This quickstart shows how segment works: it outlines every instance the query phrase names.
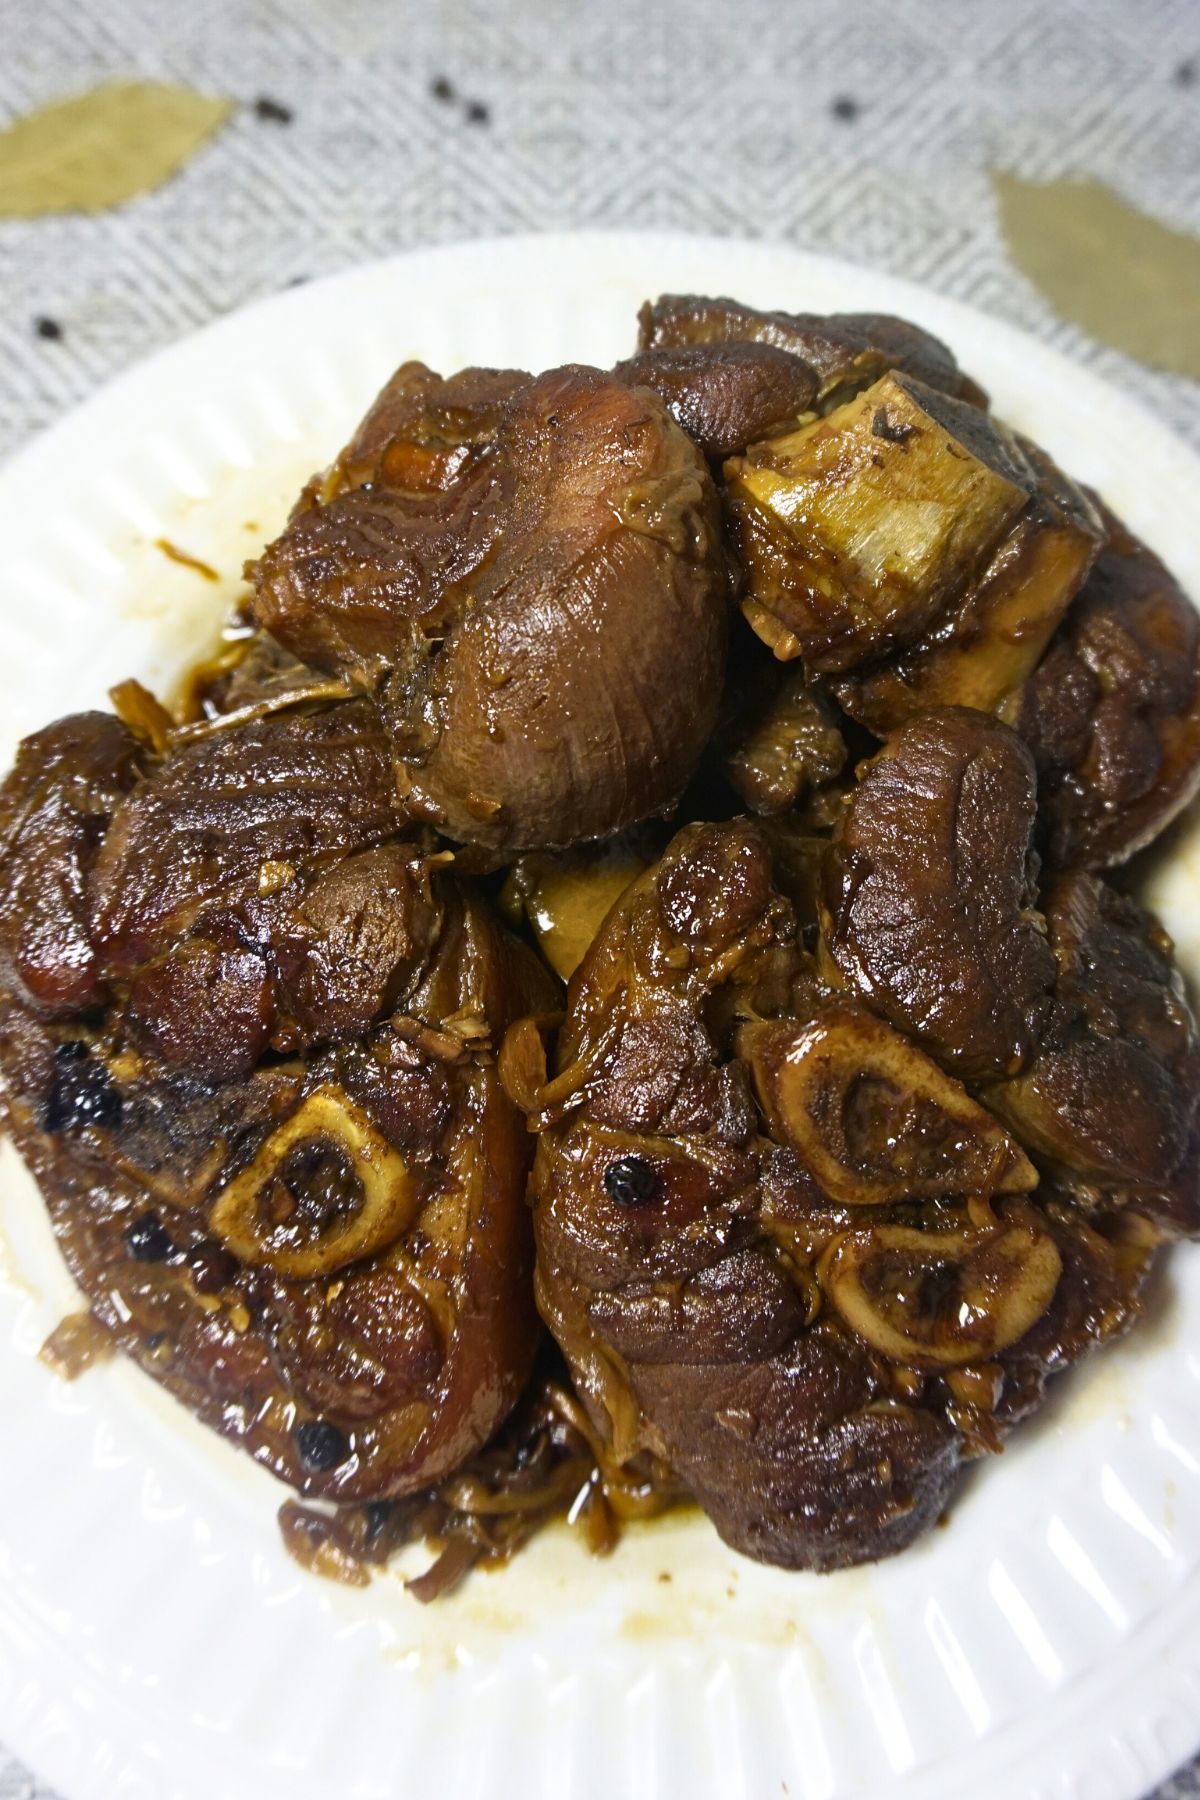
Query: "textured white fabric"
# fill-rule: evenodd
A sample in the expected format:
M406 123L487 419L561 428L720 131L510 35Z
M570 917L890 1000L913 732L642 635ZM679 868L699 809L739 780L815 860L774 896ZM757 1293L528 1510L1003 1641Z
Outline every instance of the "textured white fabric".
M246 102L220 136L167 188L105 216L0 223L0 457L131 362L232 307L292 282L415 245L487 233L578 226L660 227L778 237L902 273L1016 322L1112 377L1200 445L1197 384L1143 370L1059 320L1005 258L987 171L1001 166L1028 178L1097 176L1170 223L1200 231L1200 11L1195 0L487 0L404 7L381 0L1 0L0 121L111 76L173 79ZM0 1754L0 1800L51 1800L50 1795ZM1200 1795L1195 1769L1162 1791L1165 1796ZM264 96L292 114L287 123L254 103ZM39 336L37 320L53 319L62 335Z

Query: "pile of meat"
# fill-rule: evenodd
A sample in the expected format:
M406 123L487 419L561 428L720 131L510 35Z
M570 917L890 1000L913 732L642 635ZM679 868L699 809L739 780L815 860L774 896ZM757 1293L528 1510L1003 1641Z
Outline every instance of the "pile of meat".
M399 371L255 566L246 608L170 710L131 681L108 711L66 717L25 742L0 797L0 1056L7 1126L41 1184L62 1250L100 1328L203 1419L334 1514L284 1508L294 1548L342 1574L420 1533L442 1547L430 1594L569 1506L603 1549L621 1520L690 1497L736 1549L790 1567L828 1568L897 1551L940 1517L962 1468L1040 1403L1048 1378L1130 1324L1156 1247L1200 1229L1200 1043L1167 936L1109 875L1161 832L1200 787L1200 620L1162 563L1040 449L1000 423L942 344L897 318L763 313L727 300L665 297L643 309L639 353L613 369Z

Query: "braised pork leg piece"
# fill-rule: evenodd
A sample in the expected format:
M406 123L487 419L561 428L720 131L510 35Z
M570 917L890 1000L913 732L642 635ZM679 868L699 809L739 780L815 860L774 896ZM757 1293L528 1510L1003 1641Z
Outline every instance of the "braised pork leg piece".
M959 368L951 351L938 338L908 321L889 315L865 313L814 314L755 309L732 299L685 295L665 295L644 304L639 315L639 350L642 355L700 347L718 348L732 344L750 344L782 351L812 369L816 384L814 409L825 412L892 369L915 376L926 385L975 404L987 404L983 390Z
M537 1341L525 1183L530 1151L522 1121L500 1090L494 1050L514 1017L555 1004L556 984L437 855L396 834L409 823L395 796L388 746L365 701L245 723L220 721L156 755L103 713L63 721L25 744L0 799L0 1061L7 1126L41 1185L62 1251L95 1315L121 1347L202 1418L306 1494L355 1500L411 1491L446 1473L489 1438L521 1390Z
M891 368L912 371L933 387L982 404L983 393L960 372L949 350L938 340L903 321L880 315L806 315L756 311L729 300L667 295L640 311L640 353L617 366L616 373L631 383L651 388L706 456L714 460L744 452L752 444L795 428L838 404Z
M616 366L615 373L631 384L648 388L660 397L680 426L711 461L743 451L749 444L799 423L814 407L822 383L810 363L788 350L765 342L722 341L649 349Z
M719 738L724 774L743 805L759 816L811 814L817 823L826 823L829 798L845 768L847 751L834 706L820 688L809 682L801 667L793 665L774 670L747 669L747 690Z
M664 1462L702 1504L732 1547L787 1567L829 1568L894 1553L928 1528L946 1505L965 1457L996 1446L1002 1426L1035 1405L1047 1376L1129 1322L1156 1233L1144 1220L1087 1221L1057 1197L1042 1202L1036 1169L1003 1123L904 1034L822 982L802 942L805 922L776 883L769 840L755 823L689 826L617 903L575 977L553 1067L539 1069L527 1025L509 1034L505 1067L539 1134L533 1182L539 1305L567 1358L594 1425L619 1459Z
M88 712L62 719L24 740L0 793L0 985L20 1003L45 1018L69 1017L101 1004L104 988L89 927L87 881L94 858L120 801L137 780L145 761L144 746L113 713Z
M1054 1177L1087 1205L1132 1204L1177 1236L1200 1231L1200 1038L1166 932L1139 906L1090 873L1075 871L1055 877L1040 898L1057 967L1054 1012L1032 1060L1017 1076L986 1091L987 1101Z
M1169 1233L1189 1235L1200 1229L1200 1040L1166 932L1136 904L1084 870L1063 872L1040 887L1029 851L1036 799L1032 756L1015 732L983 714L948 709L912 719L867 766L827 854L822 916L824 964L870 1007L919 1040L942 1065L960 1075L1005 1122L1049 1180L1093 1210L1131 1206Z
M409 808L453 837L502 854L605 835L670 809L693 772L716 714L728 623L727 570L714 488L705 461L654 393L593 369L568 367L534 378L512 372L468 371L445 381L417 363L399 370L333 468L306 488L286 530L253 568L256 617L295 654L351 679L374 696L386 721Z
M1015 733L997 721L963 708L920 714L886 743L856 787L828 857L823 898L823 945L828 964L853 992L955 1072L977 1081L1016 1073L1033 1051L1051 1003L1056 964L1036 908L1031 851L1036 814L1036 779L1032 755Z
M1102 513L1108 542L1046 655L1019 696L1013 722L1030 745L1039 768L1040 806L1048 827L1048 853L1058 865L1102 868L1119 864L1156 837L1200 790L1200 620L1193 605L1158 557L1131 534L1107 508Z

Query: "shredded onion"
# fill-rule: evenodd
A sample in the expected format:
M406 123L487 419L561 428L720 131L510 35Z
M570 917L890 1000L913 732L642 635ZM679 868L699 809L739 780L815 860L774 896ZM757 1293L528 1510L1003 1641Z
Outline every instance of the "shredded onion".
M359 1584L365 1567L383 1565L401 1548L423 1541L435 1555L429 1568L405 1584L416 1599L426 1604L453 1591L474 1567L505 1563L548 1522L566 1518L593 1554L607 1554L615 1547L625 1520L653 1517L688 1498L667 1470L648 1461L635 1467L620 1465L595 1431L581 1402L568 1387L566 1371L557 1352L546 1352L520 1403L500 1433L448 1479L420 1494L323 1511L290 1500L281 1508L280 1521L286 1546L307 1569Z

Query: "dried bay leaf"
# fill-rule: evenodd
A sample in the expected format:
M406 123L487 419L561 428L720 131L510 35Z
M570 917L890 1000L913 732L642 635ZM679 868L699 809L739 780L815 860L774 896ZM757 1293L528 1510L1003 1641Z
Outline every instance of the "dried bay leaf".
M1005 171L992 171L1002 228L1012 260L1060 313L1103 342L1151 365L1200 378L1200 238L1168 227L1123 200L1108 186L1094 181L1027 182Z
M0 217L25 218L71 211L98 212L158 187L180 169L229 117L234 102L169 84L132 82L104 84L66 101L42 108L0 131Z

